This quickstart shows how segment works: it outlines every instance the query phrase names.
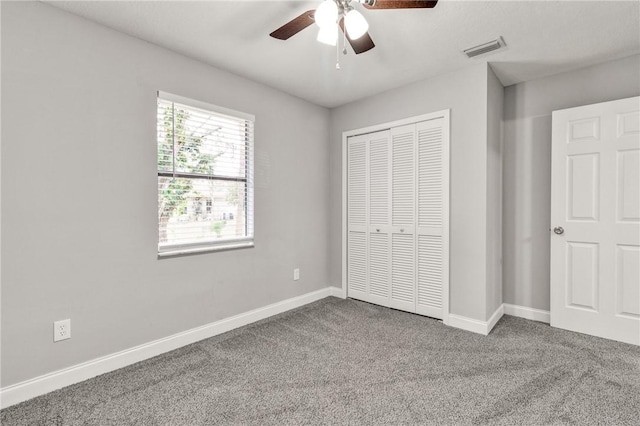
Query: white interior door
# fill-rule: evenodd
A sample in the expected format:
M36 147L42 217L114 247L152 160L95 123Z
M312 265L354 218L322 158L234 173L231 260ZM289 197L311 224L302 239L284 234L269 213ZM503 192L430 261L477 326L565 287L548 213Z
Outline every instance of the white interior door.
M553 112L551 244L551 326L583 333L640 345L640 98L637 97Z

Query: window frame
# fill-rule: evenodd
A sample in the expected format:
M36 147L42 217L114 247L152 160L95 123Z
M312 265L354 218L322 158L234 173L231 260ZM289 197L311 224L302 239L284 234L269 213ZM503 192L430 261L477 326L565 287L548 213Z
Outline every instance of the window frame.
M178 172L174 163L172 171L160 170L156 159L156 177L182 178L189 179L207 179L217 181L245 182L245 236L234 238L226 238L219 241L208 240L203 242L170 244L160 245L160 220L157 216L157 253L159 258L228 250L254 247L254 138L255 116L250 114L222 107L205 102L161 91L157 91L156 100L156 158L159 146L158 139L158 102L162 100L190 108L198 109L224 118L229 118L245 122L245 134L244 143L246 151L244 177L237 177L202 173ZM159 201L159 195L156 193L156 201Z

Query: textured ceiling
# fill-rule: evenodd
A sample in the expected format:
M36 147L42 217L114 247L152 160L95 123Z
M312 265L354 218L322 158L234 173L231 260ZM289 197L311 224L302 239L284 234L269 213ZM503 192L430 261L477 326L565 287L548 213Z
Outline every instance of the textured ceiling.
M317 27L312 26L284 42L267 36L270 32L305 11L316 7L319 1L235 1L56 1L47 3L125 33L231 72L268 85L322 106L333 107L416 81L486 61L490 63L504 86L613 59L640 53L640 1L469 1L441 0L434 9L393 10L365 10L357 5L370 23L370 34L377 46L370 51L356 56L350 49L346 56L340 54L341 70L336 70L336 49L316 42ZM469 60L463 53L464 49L493 39L501 35L508 46L504 49Z

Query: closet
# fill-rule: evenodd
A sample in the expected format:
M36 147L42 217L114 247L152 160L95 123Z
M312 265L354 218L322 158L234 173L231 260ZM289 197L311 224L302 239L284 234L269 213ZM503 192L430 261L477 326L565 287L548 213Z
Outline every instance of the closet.
M407 119L385 129L346 135L346 280L348 297L441 319L448 314L448 209L449 187L449 111L418 117L406 125Z

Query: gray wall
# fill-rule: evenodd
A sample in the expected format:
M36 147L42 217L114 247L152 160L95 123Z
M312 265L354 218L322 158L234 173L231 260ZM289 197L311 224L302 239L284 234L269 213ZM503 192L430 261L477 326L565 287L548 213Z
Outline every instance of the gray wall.
M105 28L40 3L2 2L2 229L2 387L321 288L330 284L328 254L329 111L317 106ZM157 194L155 130L156 90L162 90L256 115L255 141L256 151L255 248L157 260ZM72 318L72 340L52 343L52 321ZM292 268L301 267L301 281L292 281Z
M488 67L487 80L487 194L487 223L486 227L487 237L487 304L486 321L502 304L502 161L502 125L504 94L504 88L490 67Z
M342 211L342 132L446 109L451 109L450 254L450 309L452 313L484 321L486 317L486 307L483 302L486 298L486 214L487 86L487 64L479 64L465 69L396 89L331 110L330 156L331 164L331 225L329 229L331 238L331 284L341 287L342 255L341 217Z
M640 55L622 59L575 71L560 74L541 79L510 86L505 89L504 109L503 240L503 301L507 303L545 310L549 310L549 272L551 160L551 112L557 110L640 95Z

